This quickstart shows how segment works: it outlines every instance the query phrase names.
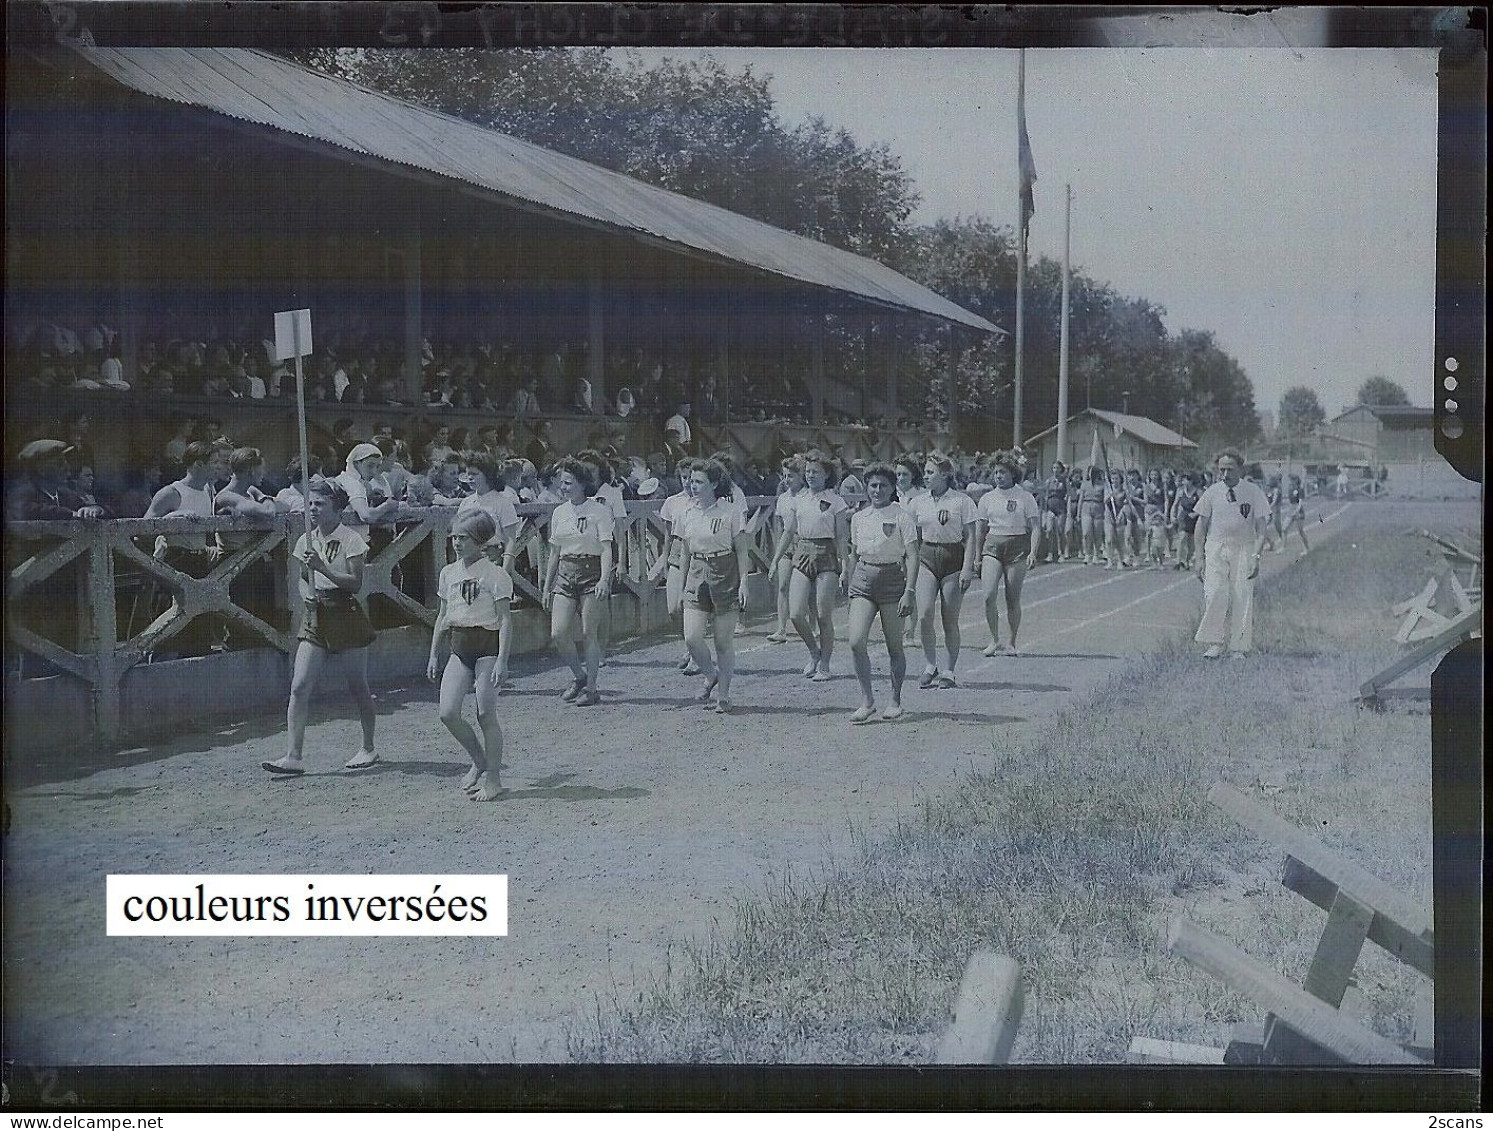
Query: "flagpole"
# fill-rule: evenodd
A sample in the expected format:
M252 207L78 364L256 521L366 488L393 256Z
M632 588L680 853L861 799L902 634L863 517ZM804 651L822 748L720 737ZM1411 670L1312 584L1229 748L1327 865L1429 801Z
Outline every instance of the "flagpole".
M305 404L305 391L299 318L293 318L293 334L297 397L297 415L300 450L304 528L308 549L310 545L311 517L309 511L309 477L307 428Z
M1065 186L1066 199L1061 311L1057 435L1058 458L1066 464L1069 372L1070 261L1072 192L1070 184Z
M1026 203L1028 196L1023 159L1026 151L1024 99L1025 79L1025 59L1023 48L1019 53L1018 92L1018 176L1020 187L1018 197L1018 249L1014 357L1013 427L1012 439L1013 445L1020 445L1022 433L1024 374L1023 358L1024 344L1024 314L1027 266L1027 218Z

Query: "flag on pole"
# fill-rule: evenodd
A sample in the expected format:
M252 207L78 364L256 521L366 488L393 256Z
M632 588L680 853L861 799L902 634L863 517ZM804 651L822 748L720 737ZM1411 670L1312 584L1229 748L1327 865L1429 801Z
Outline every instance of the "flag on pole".
M1017 113L1018 121L1018 154L1020 178L1021 220L1024 235L1028 230L1029 222L1034 210L1034 186L1037 176L1027 128L1025 108L1025 67L1023 50L1020 64Z
M1100 466L1103 459L1098 427L1096 426L1093 431L1092 436L1092 441L1089 465L1092 468Z

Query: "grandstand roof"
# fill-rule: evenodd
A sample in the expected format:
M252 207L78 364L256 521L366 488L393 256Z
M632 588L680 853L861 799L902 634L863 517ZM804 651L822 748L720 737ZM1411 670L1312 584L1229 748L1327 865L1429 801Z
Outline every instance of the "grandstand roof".
M881 263L436 111L304 67L264 51L233 48L109 48L78 44L74 49L93 66L119 84L144 95L201 108L406 169L421 170L561 213L662 240L707 256L992 333L1001 329Z

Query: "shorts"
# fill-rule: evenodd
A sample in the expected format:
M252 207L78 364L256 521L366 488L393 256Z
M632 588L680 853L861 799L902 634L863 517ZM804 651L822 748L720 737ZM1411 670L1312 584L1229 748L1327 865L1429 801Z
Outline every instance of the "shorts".
M692 555L689 561L683 595L683 605L688 608L709 613L721 613L735 611L739 606L740 575L735 551L728 551L717 555L707 556Z
M795 569L813 581L824 572L838 573L840 568L834 539L799 539L794 550L793 564Z
M686 562L685 544L682 539L672 538L666 565L670 569L683 567Z
M351 593L341 593L303 601L304 615L298 638L330 653L339 653L366 647L375 639L375 632L362 606Z
M920 564L931 573L937 583L941 584L945 578L960 571L963 567L965 542L947 543L923 542L919 552Z
M1084 504L1081 512L1084 518L1096 523L1102 521L1105 517L1105 513L1102 504Z
M875 563L862 560L857 562L849 582L848 593L850 599L861 598L869 600L878 606L897 603L906 591L906 571L903 562Z
M474 670L478 661L485 658L495 658L499 653L500 634L498 629L478 627L451 627L451 655L456 658L469 670Z
M983 555L993 557L1003 564L1008 565L1014 564L1027 556L1030 548L1030 538L1028 534L1006 535L994 535L987 535Z
M601 579L601 556L561 556L559 564L553 594L579 601L592 593Z

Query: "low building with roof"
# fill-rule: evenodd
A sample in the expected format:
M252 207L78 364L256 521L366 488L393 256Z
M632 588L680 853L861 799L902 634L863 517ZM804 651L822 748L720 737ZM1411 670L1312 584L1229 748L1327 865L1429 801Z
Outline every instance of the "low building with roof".
M1066 450L1059 453L1056 425L1029 438L1024 445L1029 460L1035 460L1045 472L1059 458L1070 467L1088 467L1093 461L1096 434L1101 442L1110 467L1116 469L1190 466L1197 461L1198 444L1148 417L1090 408L1070 417L1067 423Z

